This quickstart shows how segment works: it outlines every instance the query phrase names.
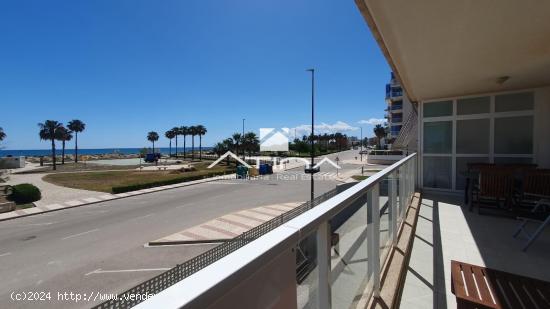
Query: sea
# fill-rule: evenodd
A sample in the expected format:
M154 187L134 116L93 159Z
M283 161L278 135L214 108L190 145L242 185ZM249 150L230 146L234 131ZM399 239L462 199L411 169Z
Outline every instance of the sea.
M79 155L88 155L111 154L138 154L142 148L116 148L80 149L79 147L78 152ZM51 156L51 149L43 149L21 150L12 150L0 149L0 157L11 156ZM160 147L162 148L155 148L155 151L160 152L163 154L169 154L169 148ZM74 148L65 148L65 155L70 155L74 154ZM202 151L210 151L213 147L202 147ZM62 150L56 147L56 154L61 155ZM179 153L183 152L183 147L178 147L178 151ZM187 147L185 151L189 152L191 151L191 147ZM200 149L195 145L195 152ZM176 152L175 151L175 147L172 147L172 153Z

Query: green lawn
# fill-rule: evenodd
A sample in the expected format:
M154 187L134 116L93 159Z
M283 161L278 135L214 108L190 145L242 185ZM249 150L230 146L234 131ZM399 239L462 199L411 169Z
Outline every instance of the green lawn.
M367 179L370 176L359 175L355 175L351 177L354 179L360 181Z
M214 172L230 171L224 166L217 166L210 169L206 169L207 163L195 164L196 171L183 172L177 171L139 171L135 170L121 171L89 172L64 173L47 175L43 179L48 182L58 185L73 188L113 193L112 188L114 187L140 185L155 182L173 180L177 179L184 183L187 178L194 178L207 175Z

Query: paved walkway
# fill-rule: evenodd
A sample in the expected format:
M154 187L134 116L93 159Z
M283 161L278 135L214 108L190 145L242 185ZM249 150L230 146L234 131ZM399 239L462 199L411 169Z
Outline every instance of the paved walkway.
M221 242L231 239L257 226L278 216L283 213L287 212L302 204L298 202L291 202L289 203L275 204L234 212L209 221L150 242L149 245L160 245L183 244L198 243Z
M48 174L40 173L31 174L11 174L9 180L6 184L12 185L24 183L30 183L36 186L41 190L42 196L40 201L35 202L35 205L39 207L47 205L61 203L65 201L76 200L86 198L97 197L106 193L102 192L93 191L76 189L60 186L44 181L42 178Z

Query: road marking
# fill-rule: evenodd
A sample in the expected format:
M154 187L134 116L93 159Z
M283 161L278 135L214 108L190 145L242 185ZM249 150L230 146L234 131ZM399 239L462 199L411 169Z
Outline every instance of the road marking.
M76 234L75 234L62 238L62 240L64 240L75 237L83 235L94 232L99 231L99 229L96 229L92 230Z
M57 223L58 222L47 222L43 223L32 223L25 225L28 226L40 226L49 225Z
M7 252L7 253L0 254L0 257L7 256L13 254L11 252Z
M172 269L170 268L155 268L139 269L135 269L115 270L103 270L99 268L86 274L84 276L88 276L92 274L113 273L135 272L139 272L158 271L166 271Z

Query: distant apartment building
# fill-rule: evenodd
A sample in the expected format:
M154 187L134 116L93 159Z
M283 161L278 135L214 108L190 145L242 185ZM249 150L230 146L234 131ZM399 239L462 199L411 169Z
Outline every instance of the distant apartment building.
M386 94L385 99L388 107L385 110L385 117L387 120L389 131L387 137L388 142L392 144L392 148L406 149L404 148L416 149L416 140L415 136L411 136L411 125L415 125L411 122L416 122L416 110L407 97L399 81L392 71L390 83L386 84Z

